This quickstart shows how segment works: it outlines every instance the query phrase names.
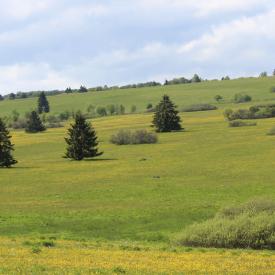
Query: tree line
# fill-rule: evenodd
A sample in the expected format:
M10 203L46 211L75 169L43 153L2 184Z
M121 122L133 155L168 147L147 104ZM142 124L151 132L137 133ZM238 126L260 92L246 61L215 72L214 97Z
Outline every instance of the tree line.
M78 112L75 117L74 121L68 130L67 135L65 138L66 148L64 158L80 161L86 158L92 158L97 157L103 154L98 148L98 140L96 132L91 123L79 112ZM156 132L169 132L182 130L181 121L177 108L167 95L164 95L160 103L156 106L156 110L153 117L152 126L155 128ZM11 136L3 120L0 117L0 167L11 167L17 163L13 156L14 146L11 142ZM46 130L37 112L33 111L31 114L26 132L33 133L42 132ZM42 111L49 111L48 104L43 94L38 102L38 110Z

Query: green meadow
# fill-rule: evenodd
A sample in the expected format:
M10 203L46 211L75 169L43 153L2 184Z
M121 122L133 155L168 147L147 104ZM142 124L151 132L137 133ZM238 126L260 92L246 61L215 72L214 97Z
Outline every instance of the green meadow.
M275 94L270 92L271 86L275 86L275 78L252 78L227 81L213 81L194 84L149 88L53 96L49 97L53 114L68 110L85 110L89 104L105 106L112 103L125 105L128 111L133 104L137 106L138 114L97 118L92 121L99 137L100 148L105 154L96 159L79 162L70 161L62 158L65 151L64 137L69 123L63 128L50 129L40 134L28 134L23 131L11 131L16 148L15 156L19 163L13 169L0 169L0 236L53 236L57 238L122 241L120 240L163 242L174 239L187 225L210 218L222 207L247 201L252 198L266 196L275 199L275 137L265 135L275 124L275 118L257 120L257 126L251 127L230 128L222 115L225 108L245 108L261 102L275 103ZM196 103L209 103L217 105L219 109L214 111L181 113L182 121L185 131L172 133L158 134L159 143L150 145L136 145L118 146L110 143L110 136L121 129L151 129L152 113L143 113L148 103L156 104L163 94L167 94L180 107ZM22 114L36 107L37 98L0 102L0 116L5 116L16 110ZM253 101L248 104L233 104L232 99L238 92L244 92L252 96ZM217 93L224 97L224 102L215 104L214 97Z

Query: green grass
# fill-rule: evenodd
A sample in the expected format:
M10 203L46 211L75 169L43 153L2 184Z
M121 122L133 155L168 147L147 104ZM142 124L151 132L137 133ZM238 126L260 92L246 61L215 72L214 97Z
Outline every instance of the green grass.
M128 107L135 103L141 111L145 108L148 102L156 103L164 93L170 95L177 105L182 106L199 103L214 103L213 97L219 93L226 99L218 110L192 113L182 113L183 126L187 128L185 132L159 134L159 144L116 146L109 142L111 135L121 129L150 129L152 114L140 114L100 118L93 121L100 140L100 148L106 153L95 161L72 162L62 158L65 148L64 137L66 133L66 128L53 129L41 134L27 134L21 131L12 132L16 146L15 155L19 162L14 169L0 169L0 235L55 235L59 238L119 240L127 239L132 240L165 241L172 238L190 224L210 218L222 207L232 204L246 201L253 197L268 196L275 198L274 178L275 174L275 138L266 134L275 123L275 119L257 120L257 127L230 128L224 119L222 113L225 107L239 108L250 105L229 103L235 93L244 91L253 97L254 103L275 100L275 95L269 92L270 86L274 85L275 78L249 79L135 90L55 96L50 98L53 113L72 108L84 109L87 104L104 105L111 103L122 103ZM8 114L14 109L23 112L34 106L36 99L6 101L0 103L0 115Z

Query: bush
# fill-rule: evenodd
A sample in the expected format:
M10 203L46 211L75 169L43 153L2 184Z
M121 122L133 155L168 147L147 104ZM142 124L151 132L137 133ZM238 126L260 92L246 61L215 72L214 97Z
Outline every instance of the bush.
M234 101L235 103L239 103L250 102L252 99L252 97L246 94L239 93L238 95L237 93L234 97Z
M149 110L147 109L152 109L153 107L154 106L150 103L148 103L146 109Z
M213 98L218 102L219 102L223 100L223 97L221 95L217 95Z
M27 121L26 119L22 119L20 118L16 121L13 122L8 126L14 129L25 129L27 126Z
M158 139L156 134L148 132L145 130L139 130L132 132L128 130L120 130L119 132L111 137L111 143L118 145L140 144L150 144L157 143Z
M235 121L230 121L229 123L229 127L240 127L251 126L255 126L258 124L256 123L252 123L246 122L239 120L233 120Z
M275 249L275 202L270 200L261 199L251 201L238 207L230 207L218 212L214 218L204 222L195 224L189 227L182 236L179 241L180 245L205 247L228 248L242 248L265 249Z
M182 109L183 112L195 112L200 111L217 110L218 108L216 106L208 104L197 104L193 105L187 106Z
M268 135L273 135L271 136L275 135L275 127L272 127L267 134Z
M103 107L99 106L98 108L97 106L96 113L100 116L107 116L107 112L105 107Z
M157 143L157 135L153 133L148 132L145 130L138 130L134 132L133 132L131 136L131 143L134 144L150 144Z
M270 92L273 93L275 93L275 86L274 86L270 88Z
M112 136L110 142L111 140L111 143L119 145L124 145L131 144L131 132L128 130L120 130L117 134L113 135Z
M131 113L135 113L137 110L137 109L136 105L132 105L131 108Z

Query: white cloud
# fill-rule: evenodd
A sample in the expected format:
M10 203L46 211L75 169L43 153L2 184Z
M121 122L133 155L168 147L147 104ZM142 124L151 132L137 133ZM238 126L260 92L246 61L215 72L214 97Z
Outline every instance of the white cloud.
M8 19L13 19L17 20L24 19L36 13L38 13L46 10L50 8L50 7L53 3L53 0L45 0L41 1L33 0L0 0L0 8L1 6L0 13L1 17L4 17Z
M0 92L13 91L19 91L42 90L61 89L70 86L74 87L78 87L79 83L78 83L70 78L69 80L61 71L57 71L50 67L50 65L45 63L30 63L26 64L16 64L8 66L0 66L0 72L1 70L0 79Z

